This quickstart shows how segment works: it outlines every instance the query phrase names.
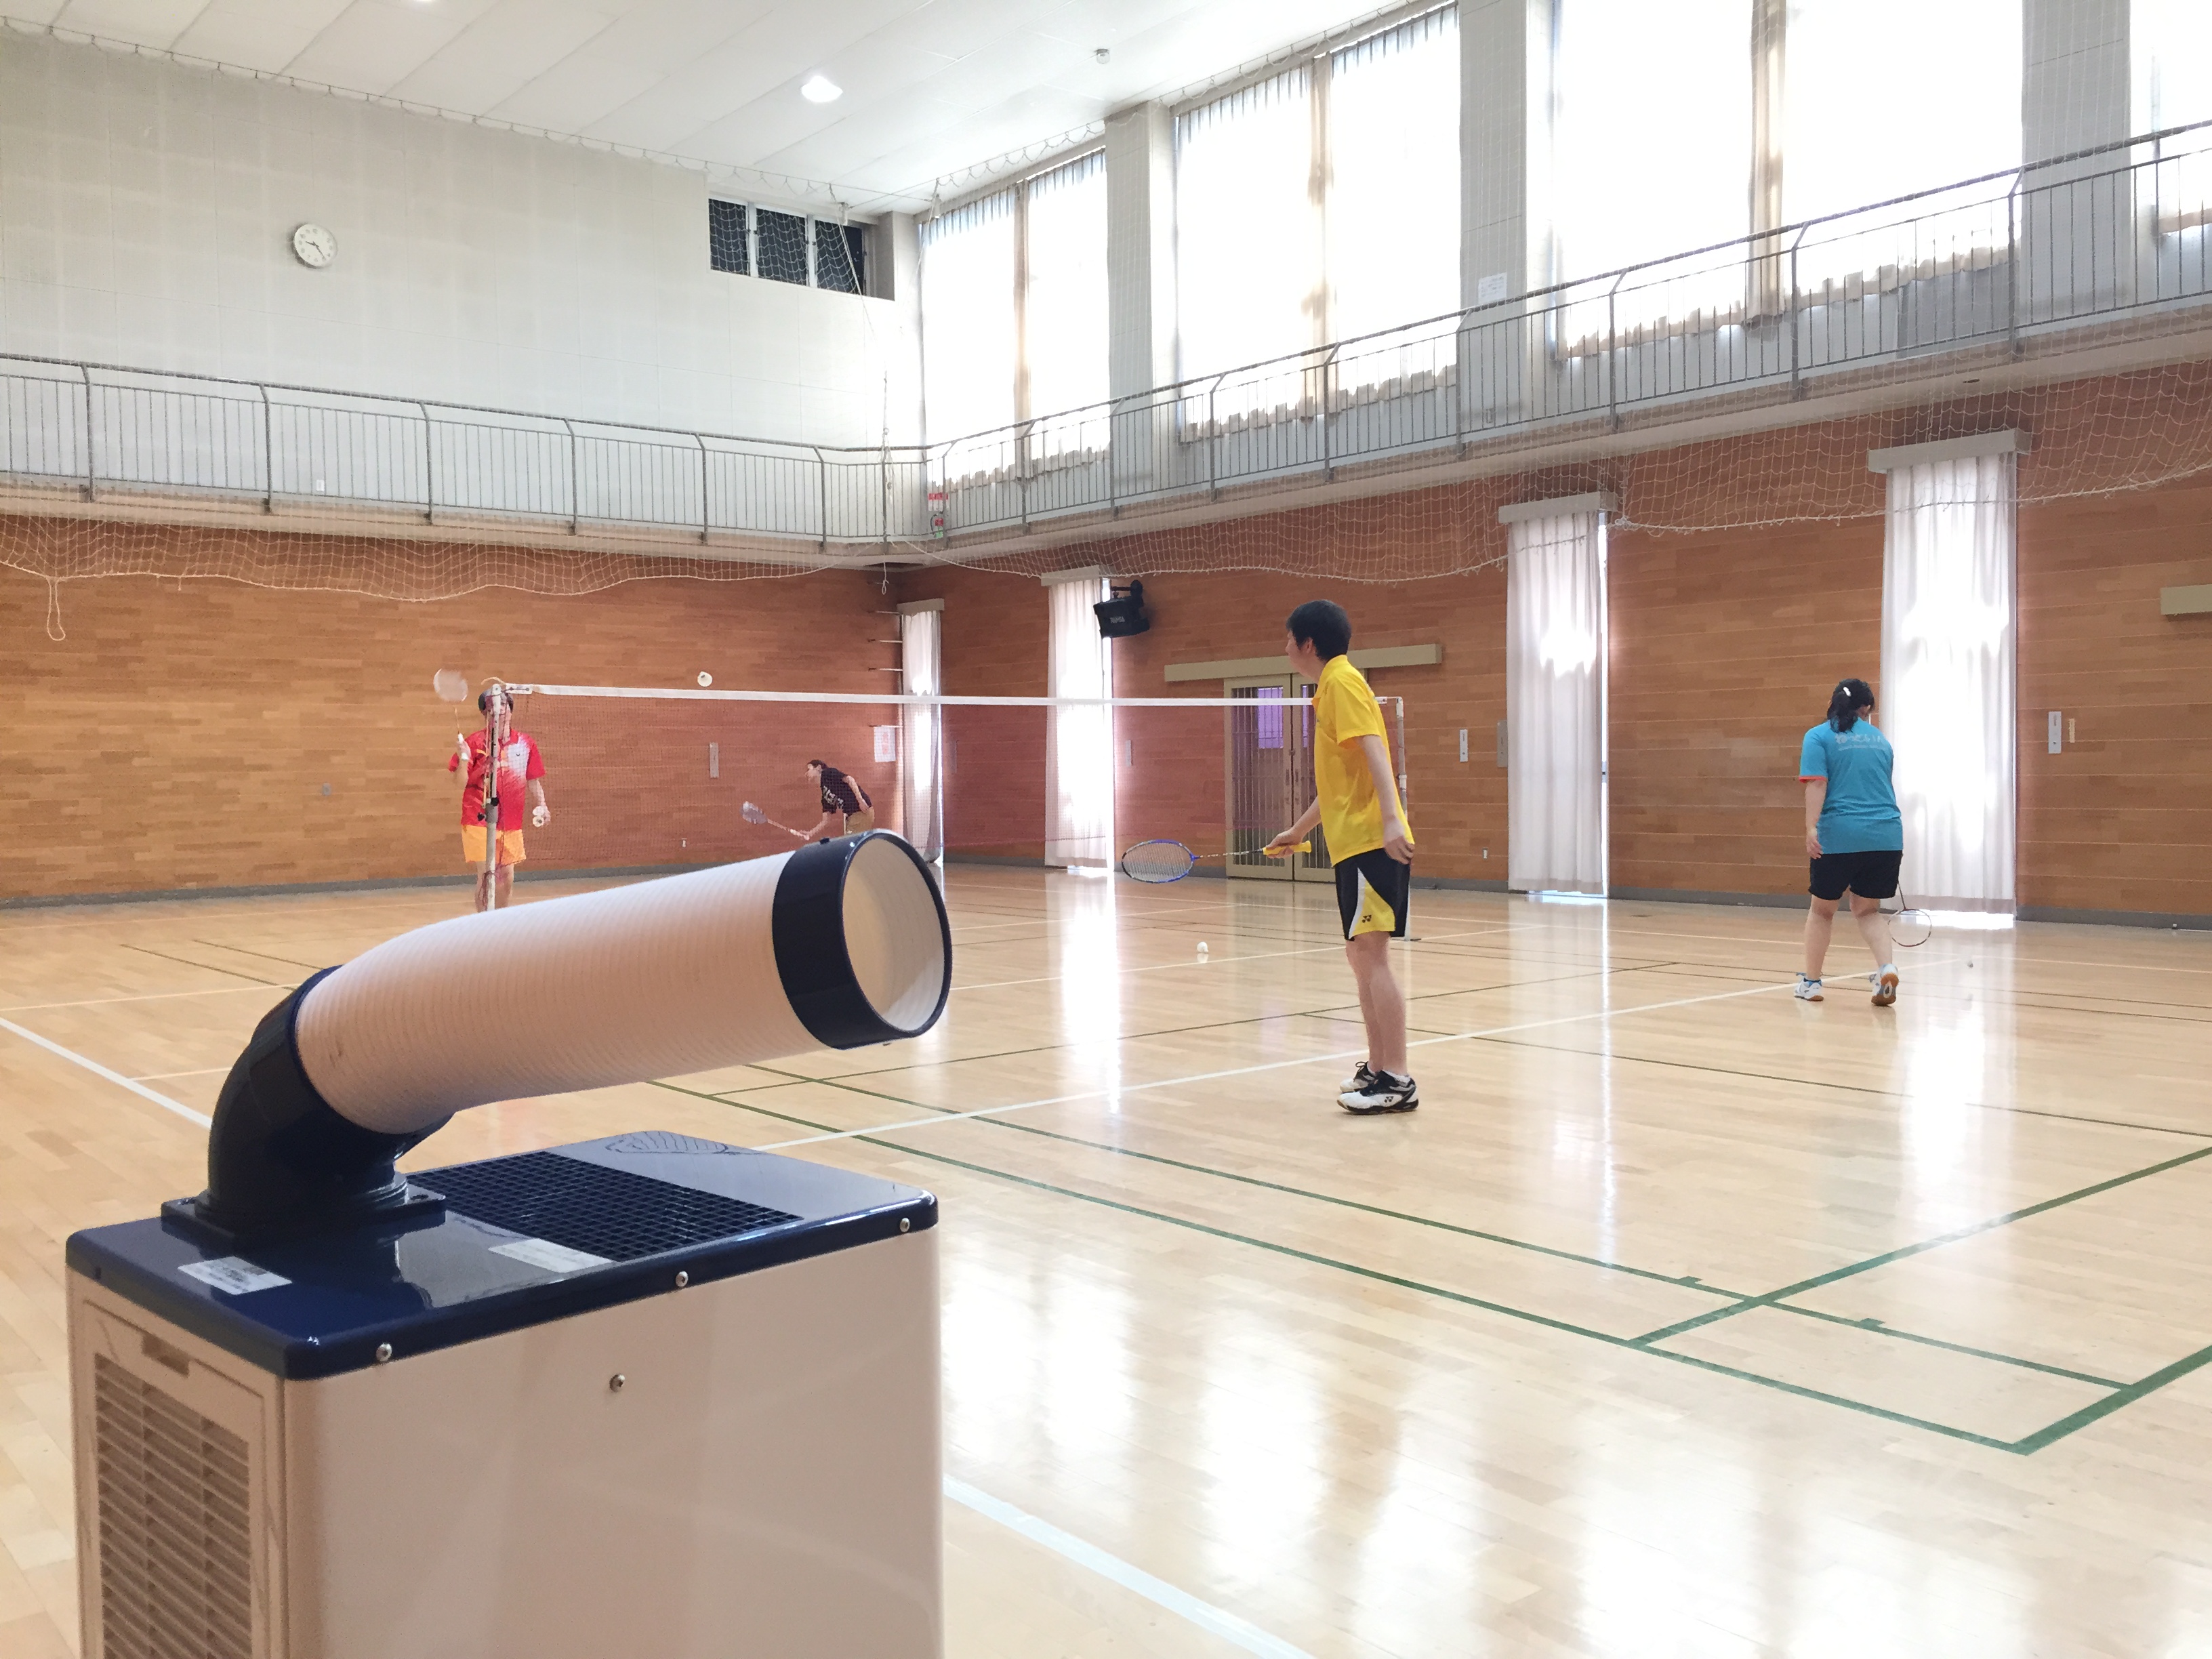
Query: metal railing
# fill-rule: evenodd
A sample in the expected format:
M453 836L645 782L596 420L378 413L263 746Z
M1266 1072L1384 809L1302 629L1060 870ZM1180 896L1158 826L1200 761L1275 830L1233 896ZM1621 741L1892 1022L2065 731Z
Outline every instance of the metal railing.
M2212 123L2206 122L1794 225L1483 306L927 447L836 447L24 357L0 358L0 480L107 495L209 497L273 512L298 506L416 514L428 521L492 520L576 535L602 532L857 547L1010 530L1279 480L1332 477L1341 467L1438 459L1559 426L1608 423L1740 390L1803 395L1826 380L1971 347L2021 346L2030 337L2212 299Z
M749 439L297 386L20 357L0 357L0 477L20 483L69 484L88 499L136 495L184 496L258 505L266 513L299 506L408 514L432 523L491 520L542 525L550 532L653 530L711 541L739 538L844 544L910 540L927 533L927 455L919 447L859 449Z

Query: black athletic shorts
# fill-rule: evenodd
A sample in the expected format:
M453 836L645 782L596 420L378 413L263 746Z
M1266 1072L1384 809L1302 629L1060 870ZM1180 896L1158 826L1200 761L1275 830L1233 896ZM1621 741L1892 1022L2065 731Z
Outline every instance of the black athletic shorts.
M1383 848L1374 848L1337 861L1334 866L1341 922L1347 941L1359 933L1385 933L1395 938L1405 938L1409 917L1411 865L1394 860Z
M1840 901L1847 890L1863 898L1884 899L1894 896L1898 890L1902 854L1899 850L1827 854L1810 861L1809 892L1814 896L1830 902Z

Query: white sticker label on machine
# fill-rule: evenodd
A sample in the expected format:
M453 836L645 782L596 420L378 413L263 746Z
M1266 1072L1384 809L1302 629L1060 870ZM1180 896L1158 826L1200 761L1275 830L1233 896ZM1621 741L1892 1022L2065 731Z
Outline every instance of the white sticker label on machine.
M234 1256L182 1264L179 1271L216 1289L230 1294L241 1295L290 1284L290 1279L260 1267L243 1258Z
M491 1247L491 1252L552 1272L570 1273L607 1264L610 1259L564 1247L547 1240L532 1238L517 1240Z

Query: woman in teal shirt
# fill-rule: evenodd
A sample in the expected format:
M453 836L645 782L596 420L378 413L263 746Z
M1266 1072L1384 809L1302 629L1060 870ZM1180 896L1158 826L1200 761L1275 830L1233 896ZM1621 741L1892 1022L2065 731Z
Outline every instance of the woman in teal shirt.
M1811 905L1806 928L1806 965L1795 987L1798 1000L1823 1000L1822 972L1838 904L1848 891L1854 918L1875 959L1872 1001L1881 1007L1895 1003L1899 981L1887 921L1879 902L1897 894L1902 853L1902 822L1893 785L1893 750L1869 718L1875 708L1874 693L1863 680L1847 678L1832 692L1827 718L1805 732L1801 754L1800 780L1806 788L1806 848L1809 856Z

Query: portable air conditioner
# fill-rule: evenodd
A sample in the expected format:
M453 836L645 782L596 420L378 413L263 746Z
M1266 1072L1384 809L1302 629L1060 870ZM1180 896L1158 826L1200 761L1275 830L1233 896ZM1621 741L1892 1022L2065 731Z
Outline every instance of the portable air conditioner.
M171 1216L81 1231L67 1248L85 1659L939 1659L942 1634L936 1201L917 1188L671 1133L644 1133L448 1168L416 1176L417 1190L444 1198L395 1218L231 1251Z

